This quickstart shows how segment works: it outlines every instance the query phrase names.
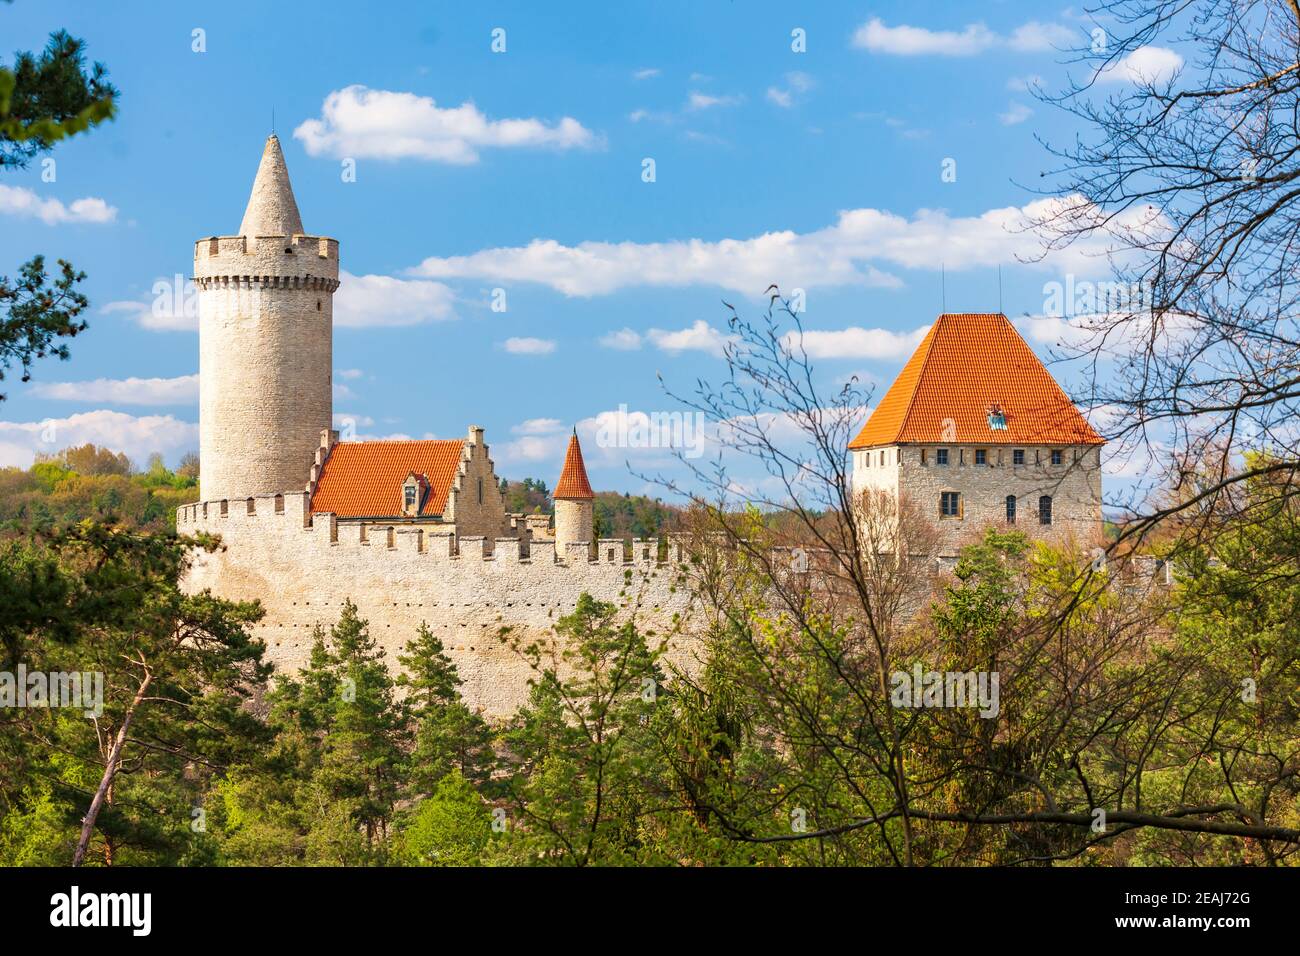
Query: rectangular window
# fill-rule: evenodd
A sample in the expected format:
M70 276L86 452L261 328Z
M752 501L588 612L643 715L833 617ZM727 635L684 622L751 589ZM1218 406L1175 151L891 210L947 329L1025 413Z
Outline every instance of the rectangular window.
M1057 449L1053 449L1051 452L1051 464L1055 466L1063 464L1063 454L1061 450Z
M1025 454L1023 449L1013 449L1013 465L1020 466L1025 464Z
M923 466L927 465L927 453L926 449L922 448L920 454L920 462Z
M477 482L477 496L478 504L481 505L484 503L484 488L483 479L479 478Z
M1017 500L1014 495L1010 495L1005 498L1006 518L1007 524L1015 524L1016 520L1017 506Z
M975 449L975 464L979 466L986 465L987 463L987 453L985 449Z
M948 465L948 449L936 449L936 464L944 466Z
M960 493L954 492L941 492L941 517L954 518L960 517Z
M408 486L404 488L405 509L409 510L414 508L416 503L416 497L417 489L413 486Z
M1052 496L1044 495L1039 498L1039 523L1042 525L1052 525Z

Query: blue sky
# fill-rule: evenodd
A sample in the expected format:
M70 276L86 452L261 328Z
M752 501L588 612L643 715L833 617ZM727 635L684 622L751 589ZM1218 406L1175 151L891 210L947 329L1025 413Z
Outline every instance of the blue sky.
M1016 262L1034 243L1008 229L1051 160L1034 136L1059 141L1074 134L1069 119L1025 92L1036 77L1051 91L1067 77L1061 46L1085 40L1092 26L1074 10L1027 3L825 3L794 14L782 3L546 4L265 4L75 3L22 1L0 7L4 51L38 48L60 26L85 39L122 93L118 120L56 148L53 182L40 164L0 176L0 272L11 274L33 253L68 258L89 274L90 330L74 341L71 362L39 364L29 385L9 377L0 411L0 464L28 464L33 453L87 440L114 445L141 461L155 449L173 462L196 445L198 336L184 316L156 315L154 284L191 271L194 239L237 230L273 111L307 232L338 238L345 283L336 300L335 409L362 436L460 437L470 422L484 426L501 475L555 480L570 427L591 436L603 412L673 410L655 375L680 388L723 371L717 344L726 324L722 298L757 316L767 283L806 290L808 341L827 386L855 372L886 387L940 307L943 266L948 311L996 311L1001 262L1003 308L1044 354L1060 336L1059 323L1043 318L1045 282L1104 275L1103 263L1074 254L1032 266ZM591 449L586 454L594 486L641 491L628 466L655 465L658 450ZM1149 48L1131 68L1167 69L1177 54ZM492 311L493 289L505 289L506 311ZM505 52L492 50L495 29L504 30ZM644 160L654 160L654 182L643 181ZM1121 69L1103 87L1126 83Z

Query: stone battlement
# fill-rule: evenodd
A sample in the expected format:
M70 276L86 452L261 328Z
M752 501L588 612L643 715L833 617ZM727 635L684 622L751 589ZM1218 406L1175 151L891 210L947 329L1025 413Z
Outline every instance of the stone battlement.
M197 502L177 508L177 531L183 534L253 535L282 534L291 530L300 532L311 541L333 546L357 546L415 554L435 560L470 560L552 564L562 566L602 565L650 568L685 562L685 548L680 536L669 535L667 560L659 559L660 543L657 539L633 539L629 558L624 538L599 539L596 545L571 543L559 554L553 541L533 541L527 531L521 536L487 538L483 536L458 535L450 528L369 521L341 521L333 514L310 511L310 495L304 491Z
M310 280L333 282L330 291L337 287L339 264L339 243L335 239L305 235L282 236L215 236L197 240L194 249L194 280L201 290L221 281L247 284L254 283L281 285L286 279L300 282Z

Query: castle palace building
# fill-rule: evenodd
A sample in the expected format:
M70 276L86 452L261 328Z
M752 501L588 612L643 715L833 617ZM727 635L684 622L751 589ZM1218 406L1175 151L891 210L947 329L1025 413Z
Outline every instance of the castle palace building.
M1030 538L1083 547L1095 546L1102 533L1100 452L1104 444L1004 314L941 314L850 446L855 497L870 506L871 493L888 495L938 527L940 553L951 556L990 527L1024 532Z

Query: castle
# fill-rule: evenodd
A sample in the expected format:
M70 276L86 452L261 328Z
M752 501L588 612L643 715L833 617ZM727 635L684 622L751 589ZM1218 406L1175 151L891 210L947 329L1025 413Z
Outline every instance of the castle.
M853 457L853 491L876 491L909 501L937 526L939 553L950 556L989 526L1024 531L1029 537L1086 548L1097 545L1102 531L1100 453L1104 443L1003 314L941 314L849 447Z
M203 500L177 509L178 531L221 535L221 549L197 553L185 586L233 599L260 600L267 613L254 629L278 668L292 670L307 664L315 627L331 625L351 599L391 663L422 622L430 625L459 669L466 701L492 715L508 714L527 700L529 669L499 638L500 631L553 646L553 627L584 591L633 613L651 638L670 639L670 658L689 664L693 611L681 545L672 541L665 560L656 540L634 540L629 558L620 539L593 540L593 494L575 431L554 494L554 524L544 515L507 514L482 427L470 426L463 440L342 441L332 427L332 297L339 284L339 242L305 232L277 137L266 143L238 235L201 238L194 246L194 276L200 315L200 488ZM1095 537L1100 525L1099 439L1003 316L944 316L938 321L852 445L854 490L877 488L921 501L935 499L948 550L962 543L958 528L1028 519L1031 535L1068 532Z

